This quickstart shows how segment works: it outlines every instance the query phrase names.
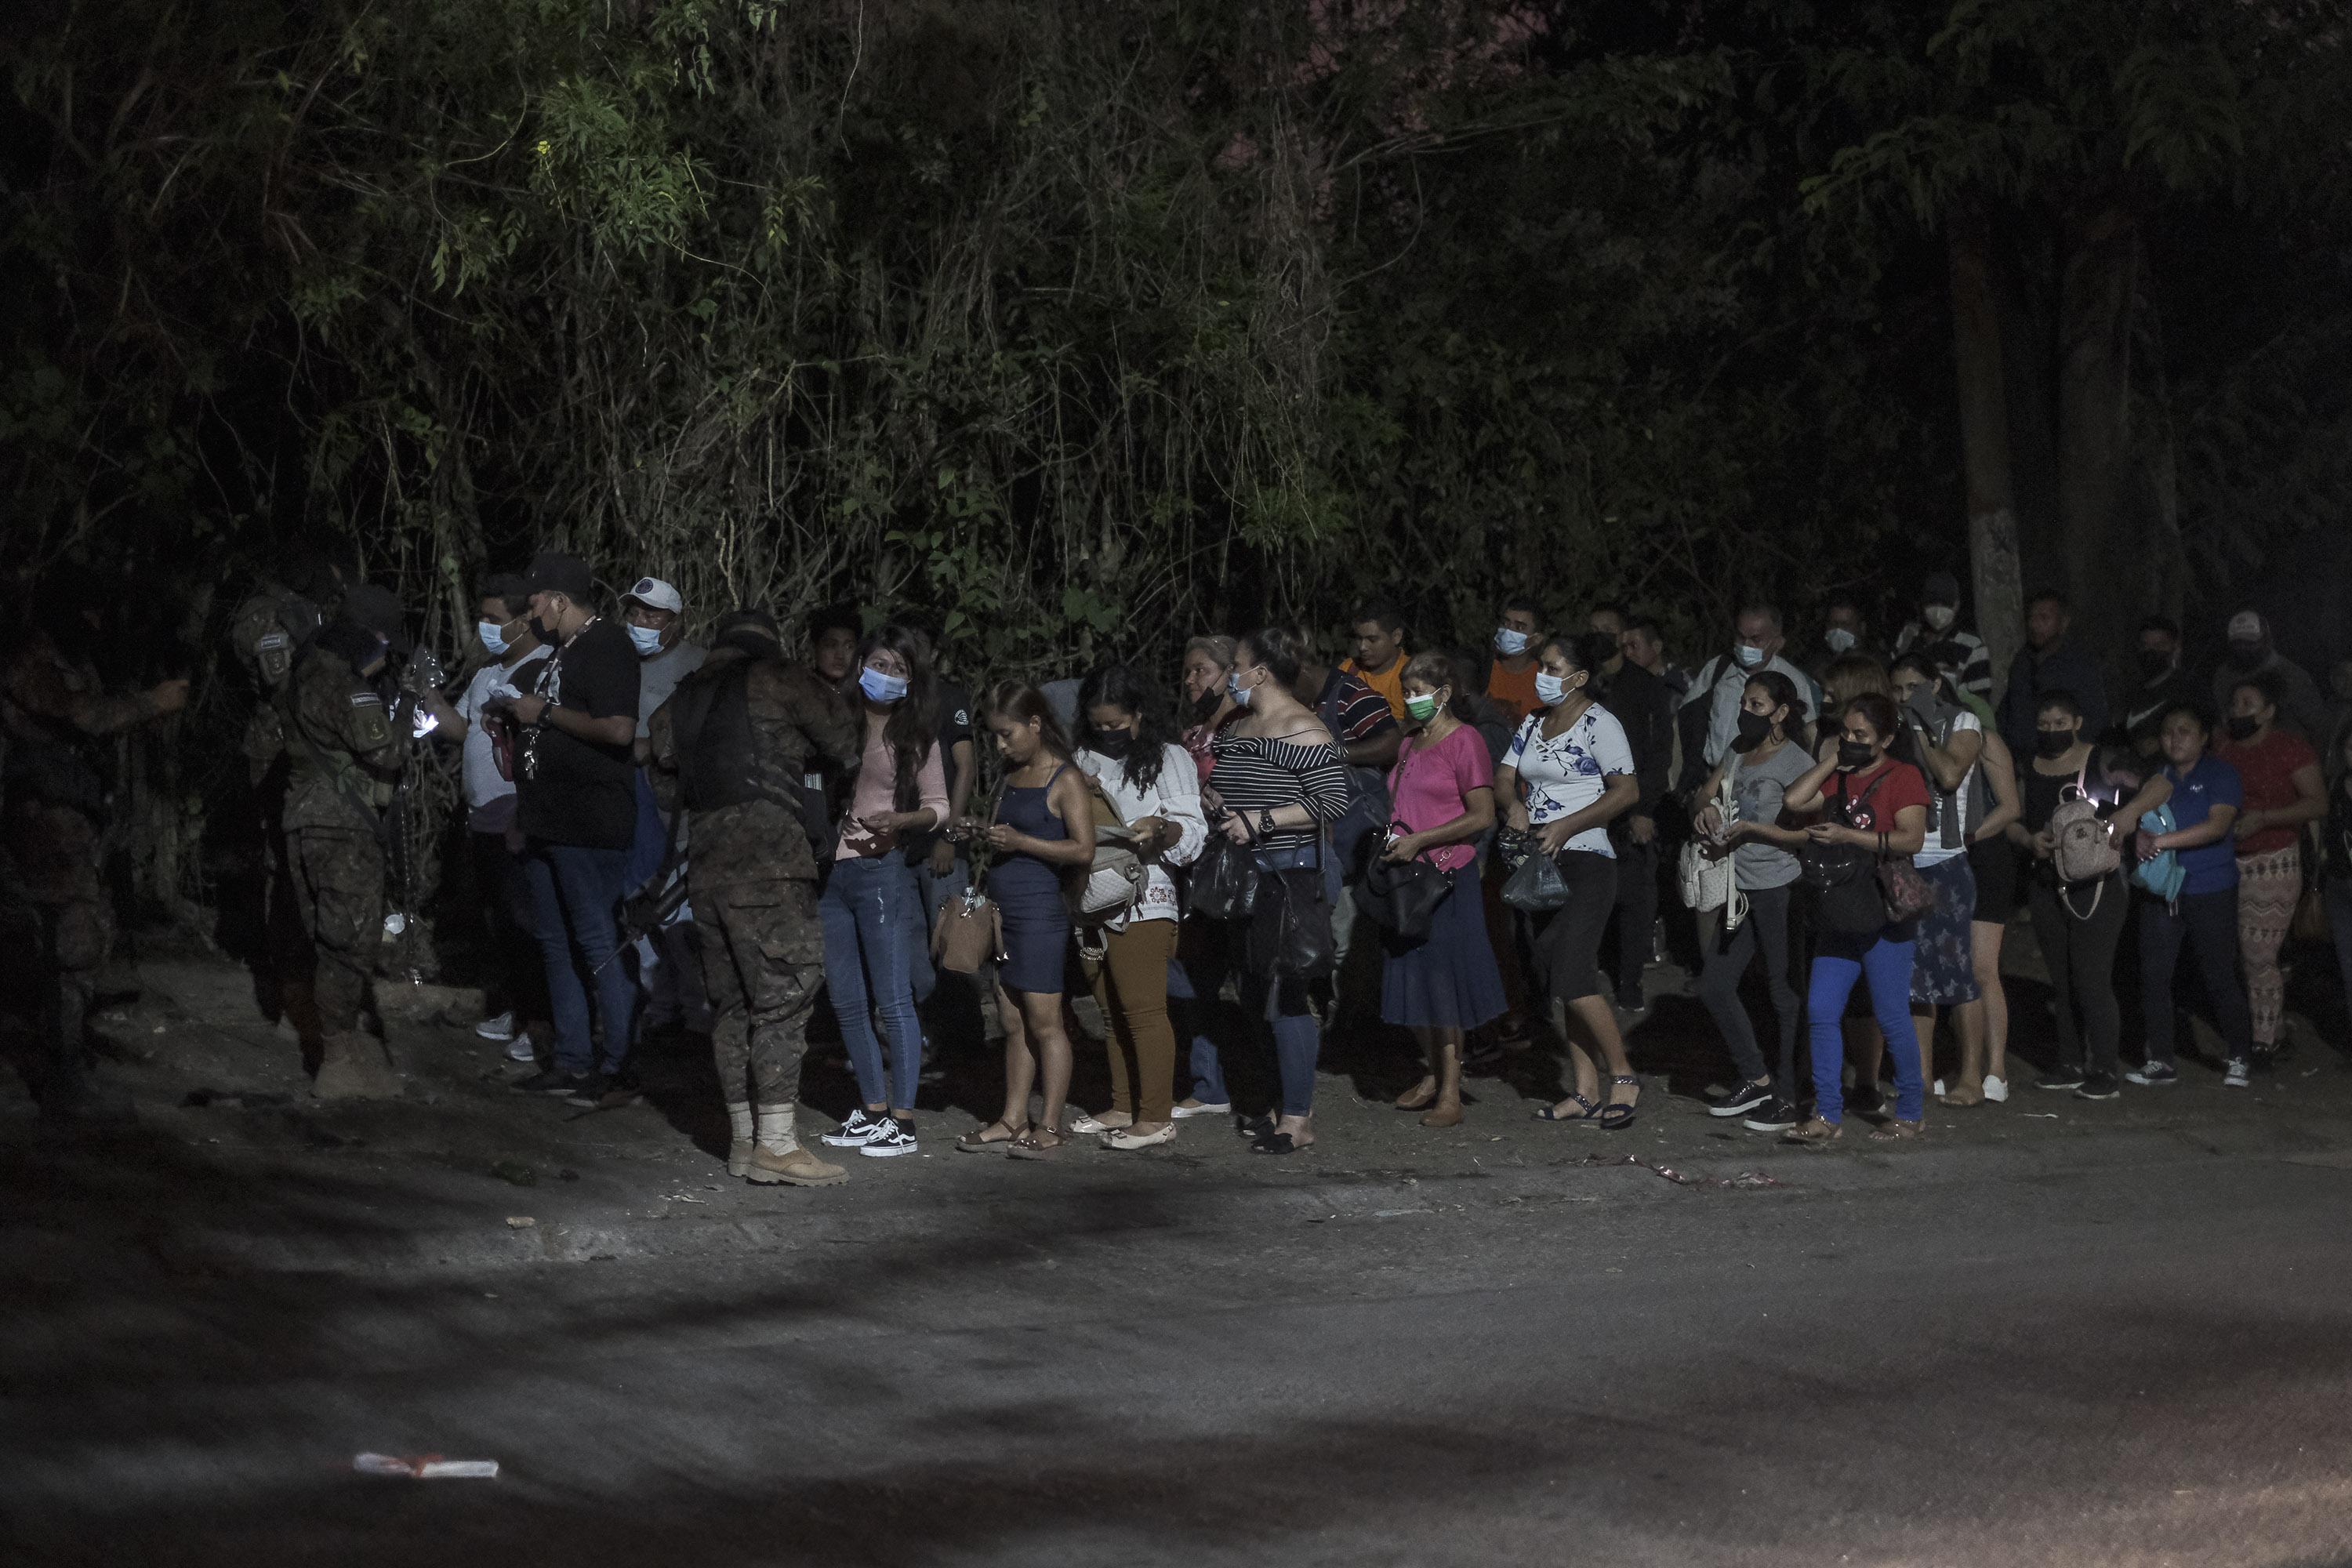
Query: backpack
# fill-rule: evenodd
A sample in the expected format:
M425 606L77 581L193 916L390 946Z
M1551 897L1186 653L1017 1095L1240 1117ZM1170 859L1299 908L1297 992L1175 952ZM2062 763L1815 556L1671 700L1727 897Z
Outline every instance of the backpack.
M2107 822L2099 816L2097 803L2089 797L2085 786L2088 761L2075 781L2063 788L2049 826L2053 839L2053 866L2060 880L2066 883L2095 881L2111 875L2121 864L2120 853L2113 844Z
M2148 892L2169 904L2177 902L2187 874L2176 851L2167 849L2134 868L2131 879ZM2179 826L2168 804L2142 814L2140 828L2154 835L2172 832Z

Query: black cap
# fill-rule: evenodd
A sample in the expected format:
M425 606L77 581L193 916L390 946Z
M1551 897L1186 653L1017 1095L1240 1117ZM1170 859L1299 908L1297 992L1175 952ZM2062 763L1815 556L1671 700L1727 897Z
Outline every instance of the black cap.
M757 606L746 606L725 613L715 624L714 636L722 637L738 630L753 631L772 640L780 640L780 627L773 616L764 608Z
M341 605L341 616L352 624L383 636L394 651L405 653L413 647L404 630L404 613L397 597L387 588L370 583L354 584L345 591Z
M1957 607L1959 602L1959 589L1956 578L1948 572L1937 572L1927 575L1923 585L1922 603L1932 605L1941 605Z
M577 602L586 602L593 597L593 575L588 564L578 556L560 552L542 552L533 557L524 575L529 593L558 592Z

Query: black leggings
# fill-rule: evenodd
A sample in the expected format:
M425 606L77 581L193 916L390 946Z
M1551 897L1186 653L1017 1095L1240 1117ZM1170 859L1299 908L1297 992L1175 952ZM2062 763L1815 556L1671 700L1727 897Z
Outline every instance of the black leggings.
M2089 1070L2111 1074L2117 1068L2120 1017L2115 976L2116 958L2131 899L2121 873L2062 892L2057 883L2036 871L2027 900L2033 928L2051 981L2057 1027L2059 1066L2076 1070L2085 1066L2085 1036Z
M1535 913L1530 919L1533 969L1552 1001L1565 1003L1603 994L1599 976L1601 942L1615 905L1619 866L1612 857L1591 851L1565 850L1556 859L1570 893L1567 901L1558 910Z
M1768 1075L1752 1025L1739 994L1741 980L1760 948L1780 1037L1778 1070L1770 1075L1777 1092L1793 1101L1797 1093L1796 1054L1800 1034L1801 1001L1791 981L1790 922L1793 888L1786 885L1746 891L1748 913L1726 941L1720 910L1701 919L1707 947L1697 988L1699 996L1722 1034L1739 1071L1750 1082L1762 1082Z

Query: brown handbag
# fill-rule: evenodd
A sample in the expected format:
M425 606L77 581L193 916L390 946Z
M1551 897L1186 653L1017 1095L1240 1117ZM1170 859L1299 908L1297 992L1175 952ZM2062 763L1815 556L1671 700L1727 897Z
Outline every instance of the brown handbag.
M1003 960L1002 926L998 907L975 885L951 899L935 926L930 947L938 967L948 972L968 975L977 973L986 962Z

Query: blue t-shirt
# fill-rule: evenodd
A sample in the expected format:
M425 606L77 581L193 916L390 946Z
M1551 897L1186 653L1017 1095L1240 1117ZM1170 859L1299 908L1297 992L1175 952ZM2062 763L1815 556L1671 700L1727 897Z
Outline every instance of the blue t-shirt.
M2189 829L2206 822L2216 805L2242 809L2243 791L2240 773L2234 766L2209 753L2184 775L2168 763L2164 773L2174 787L2168 803L2178 829ZM2185 896L2221 892L2238 885L2239 879L2235 845L2226 835L2214 843L2178 852L2184 876L2181 892Z

